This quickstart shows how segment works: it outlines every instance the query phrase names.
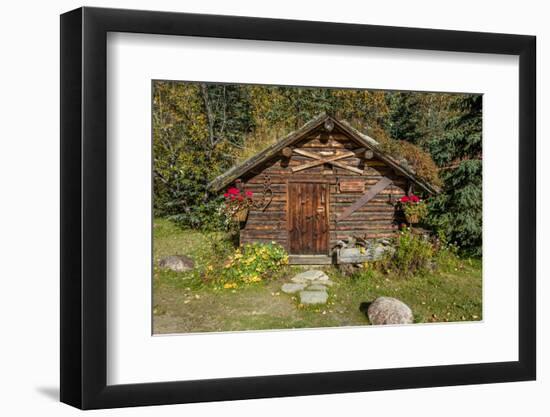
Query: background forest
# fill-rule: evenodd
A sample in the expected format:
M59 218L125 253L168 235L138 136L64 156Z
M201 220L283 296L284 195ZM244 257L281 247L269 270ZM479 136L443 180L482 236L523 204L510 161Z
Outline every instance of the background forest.
M153 81L154 213L156 217L168 217L187 228L212 230L223 228L223 220L218 211L224 197L208 190L208 183L231 166L253 155L324 111L350 123L380 142L380 146L396 156L405 158L420 176L441 188L442 193L428 199L429 211L427 223L448 241L456 244L465 255L481 256L482 229L482 95L462 94L402 92L270 86L217 84Z

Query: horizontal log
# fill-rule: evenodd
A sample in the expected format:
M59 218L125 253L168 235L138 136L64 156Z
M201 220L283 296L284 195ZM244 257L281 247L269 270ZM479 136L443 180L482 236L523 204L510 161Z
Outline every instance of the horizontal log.
M269 181L272 184L281 184L286 183L287 180L300 178L305 180L312 179L322 179L327 181L332 184L336 184L338 180L342 181L351 180L362 180L367 182L367 184L374 184L384 177L384 176L378 174L368 175L362 175L348 174L346 169L346 174L338 176L334 174L328 175L324 175L321 177L317 174L313 175L306 172L299 172L293 173L289 170L276 173L268 173ZM266 180L264 174L261 173L244 180L244 186L257 184L263 186ZM395 185L404 186L408 185L408 180L403 177L389 175Z
M270 210L268 209L264 211L258 210L251 210L248 216L248 220L252 219L265 220L269 220L286 219L286 211L282 210Z
M325 255L294 255L290 254L289 257L289 263L299 265L323 265L332 263L332 257Z
M359 210L353 213L341 221L348 221L346 220L355 221L360 221L393 220L395 217L395 212L391 211L381 211L373 210L369 211L363 210L359 211ZM339 216L345 210L330 210L330 220L338 220Z
M359 237L366 239L391 238L395 236L395 232L381 231L367 231L369 232L361 231L347 231L343 232L341 231L334 236L337 241L349 238L350 236Z
M286 197L285 200L272 200L267 207L263 212L268 212L272 211L276 212L281 211L285 211L286 213L286 205L287 207L286 201ZM251 210L250 214L251 213L262 212L262 210Z
M384 176L390 178L394 177L398 178L392 170L384 168L379 168L367 167L361 164L355 164L352 166L362 169L362 174L356 174L352 172L342 168L338 167L334 167L334 175L341 176L347 176L347 175L355 177L368 176Z
M391 224L371 224L368 222L364 223L357 223L345 225L338 224L334 229L336 232L345 231L353 231L359 233L371 232L386 231L391 231L398 230L398 226Z
M333 202L343 202L356 201L362 194L354 193L336 193L331 195L332 199L330 200ZM379 201L381 196L386 196L381 199L387 201L390 194L394 196L400 195L398 196L404 195L403 191L394 187L394 190L391 190L391 185L377 194L373 199L369 201L369 203L378 197ZM366 191L370 190L366 187Z
M371 211L364 210L360 210L362 211L357 210L348 217L348 219L353 220L357 219L358 220L389 220L395 218L395 212L391 211L369 210ZM336 219L343 210L330 210L330 216L331 220Z
M379 234L383 233L392 235L396 234L396 231L391 229L339 229L337 230L331 230L329 238L330 240L335 239L339 240L344 239L351 236L360 237L367 235L374 234Z
M282 215L272 216L265 216L249 215L247 221L247 225L250 224L258 224L273 225L277 225L281 223L285 223L286 225L286 216Z
M274 242L280 245L288 251L289 245L288 247L288 242L285 240L264 239L258 238L251 239L247 238L243 238L241 235L240 244L245 245L245 244L264 243L270 243Z
M240 234L242 238L250 238L248 239L257 238L264 239L281 240L285 240L288 236L288 232L285 230L254 230L242 229Z
M379 194L367 203L364 207L377 205L382 206L387 206L395 209L395 205L397 201L400 197L399 195L392 195L391 198L392 202L389 195L381 195ZM337 206L348 205L353 202L357 201L357 197L353 198L353 196L346 196L341 198L340 197L331 199L330 204Z
M397 230L398 228L396 224L385 222L363 222L365 223L357 222L344 224L336 223L336 226L331 229L336 231L343 230L352 230L363 231L376 231Z
M388 196L376 196L365 205L357 210L368 209L379 209L383 211L390 210L395 210L395 203L388 203ZM352 198L351 196L347 196L342 198L334 198L330 200L330 206L337 209L349 205L353 202L357 200L357 198Z
M353 223L362 222L367 222L371 223L375 222L390 222L394 221L395 217L393 213L372 214L363 212L355 212L342 221L338 221L338 224L342 224L348 222L355 222ZM338 220L338 215L341 213L332 213L330 216L330 221L333 222Z
M263 185L258 183L246 183L245 189L249 191L251 191L255 194L262 194L262 193L264 189ZM273 192L286 192L286 183L277 183L275 184L271 184L270 187Z
M362 222L358 221L352 222L335 222L331 223L331 229L336 231L341 230L354 230L352 229L361 230L392 230L397 229L397 225L394 225L392 221L384 220L378 220L376 221L372 221Z
M282 229L286 229L287 221L253 221L247 220L244 230L249 232L254 231L277 231Z

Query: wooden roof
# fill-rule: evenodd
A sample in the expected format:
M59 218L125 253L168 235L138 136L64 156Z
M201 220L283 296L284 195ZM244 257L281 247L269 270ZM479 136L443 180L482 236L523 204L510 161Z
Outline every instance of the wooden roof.
M273 157L285 148L302 139L309 134L313 132L328 120L330 120L335 124L333 125L361 145L373 151L374 155L398 172L413 182L425 191L432 194L437 193L438 189L415 175L414 171L407 165L398 161L388 154L379 149L377 141L354 128L344 121L340 121L325 113L322 113L309 121L297 130L292 132L286 136L240 164L231 168L213 180L208 186L214 190L218 191L234 182L234 181L259 165Z

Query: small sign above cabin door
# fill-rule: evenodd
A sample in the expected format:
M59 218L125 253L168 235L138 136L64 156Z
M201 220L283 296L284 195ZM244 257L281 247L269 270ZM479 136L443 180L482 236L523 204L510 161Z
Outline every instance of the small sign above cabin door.
M328 254L329 237L328 208L329 188L328 184L322 183L294 183L292 182L288 184L288 226L289 246L291 254Z

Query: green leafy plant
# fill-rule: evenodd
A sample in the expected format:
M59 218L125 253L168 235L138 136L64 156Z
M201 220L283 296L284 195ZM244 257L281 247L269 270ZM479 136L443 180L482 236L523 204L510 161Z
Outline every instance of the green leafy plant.
M428 237L415 233L409 228L405 227L400 231L398 236L395 241L395 251L385 259L381 261L382 270L405 276L411 276L418 273L426 273L432 268L435 249L432 243Z
M204 281L222 284L225 289L233 289L239 286L261 282L271 277L288 263L288 255L284 248L273 242L271 243L261 243L247 244L236 249L233 254L227 257L223 265L207 265L204 274Z
M462 261L459 256L459 248L455 244L449 243L444 232L440 230L434 240L435 241L434 246L435 254L434 259L438 270L443 271L457 271L462 265Z

